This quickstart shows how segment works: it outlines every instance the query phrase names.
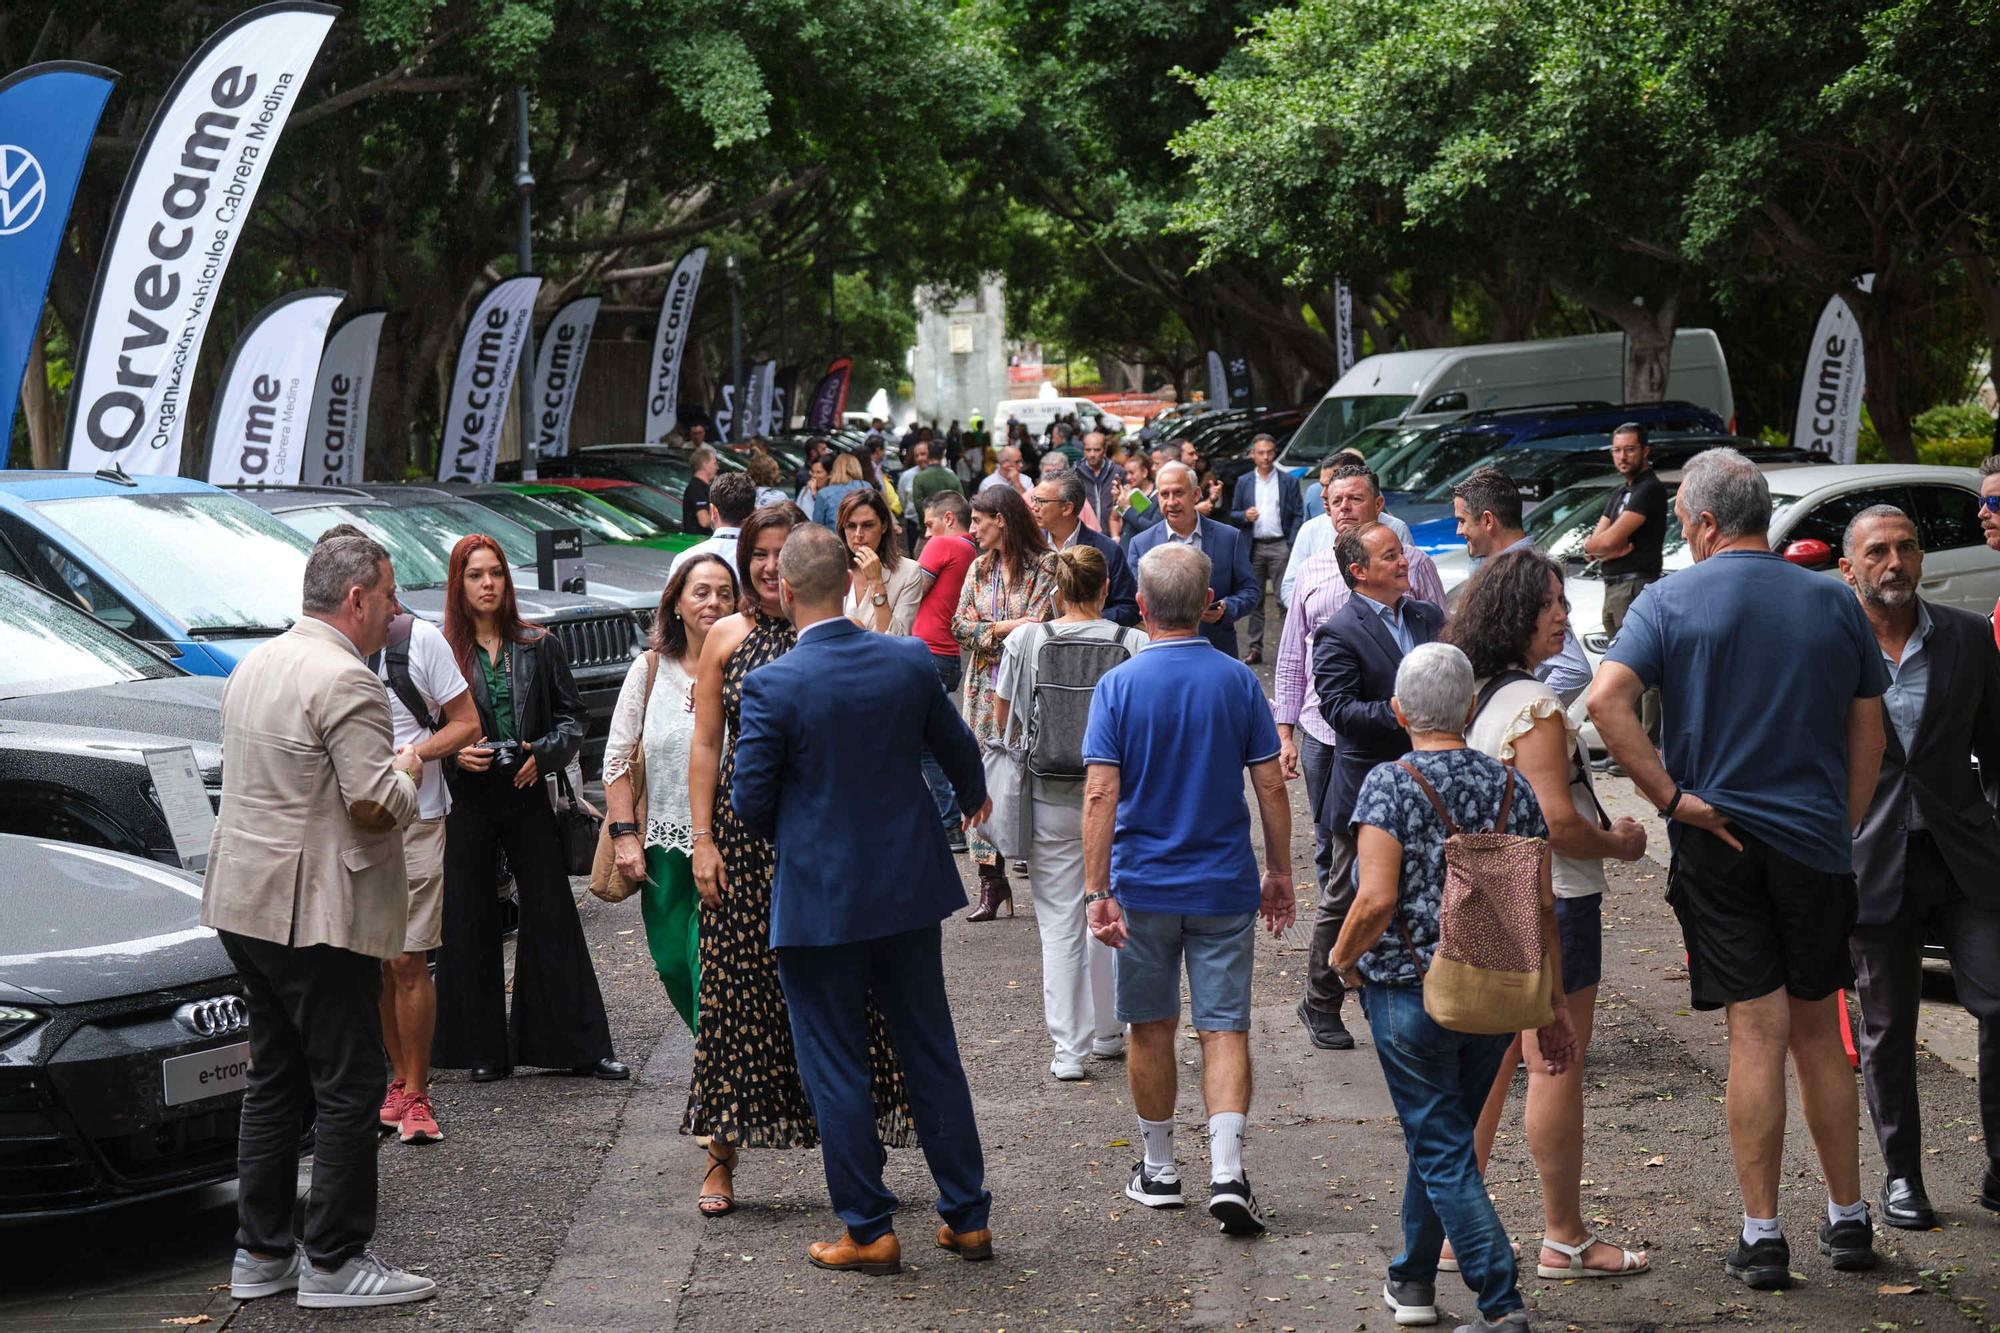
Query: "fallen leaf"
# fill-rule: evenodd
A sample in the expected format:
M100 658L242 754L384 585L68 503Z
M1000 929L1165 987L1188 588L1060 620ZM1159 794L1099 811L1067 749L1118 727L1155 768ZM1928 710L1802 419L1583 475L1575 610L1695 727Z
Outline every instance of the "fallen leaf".
M204 1314L197 1315L165 1318L160 1321L163 1325L174 1326L196 1326L212 1322L211 1317Z
M1664 1167L1666 1158L1662 1155L1655 1155L1647 1160L1643 1165L1647 1167Z
M1887 1295L1908 1295L1917 1293L1922 1289L1918 1286L1911 1284L1892 1284L1880 1284L1877 1289L1878 1294Z

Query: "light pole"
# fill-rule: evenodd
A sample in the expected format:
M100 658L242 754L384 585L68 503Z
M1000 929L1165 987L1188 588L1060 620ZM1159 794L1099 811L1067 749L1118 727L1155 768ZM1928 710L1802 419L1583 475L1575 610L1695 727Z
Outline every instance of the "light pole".
M729 438L733 441L743 436L742 423L746 406L741 400L744 393L740 309L741 274L736 256L725 256L725 267L730 293L731 380L733 398L731 408Z
M517 85L515 92L515 110L517 153L516 185L518 198L517 233L518 272L524 275L532 271L532 193L535 182L531 169L527 94L525 88ZM538 475L533 417L533 377L535 360L532 312L526 323L515 392L518 405L522 477L533 481Z

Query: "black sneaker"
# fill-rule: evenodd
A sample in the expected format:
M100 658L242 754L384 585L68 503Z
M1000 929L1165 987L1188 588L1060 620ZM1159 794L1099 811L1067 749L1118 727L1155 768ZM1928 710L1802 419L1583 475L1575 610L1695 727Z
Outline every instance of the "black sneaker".
M1157 1209L1176 1209L1185 1206L1180 1180L1171 1171L1158 1175L1150 1174L1143 1159L1134 1164L1131 1177L1125 1190L1127 1197L1147 1207Z
M1355 1042L1337 1010L1329 1012L1313 1009L1302 999L1295 1012L1307 1031L1311 1044L1319 1050L1349 1050L1354 1048Z
M1819 1231L1818 1246L1821 1253L1831 1258L1834 1268L1841 1271L1860 1271L1874 1268L1879 1260L1873 1245L1872 1220L1865 1211L1863 1217L1837 1223L1825 1222Z
M1234 1236L1254 1236L1264 1232L1266 1225L1261 1209L1244 1177L1232 1181L1212 1183L1208 1212L1220 1222L1223 1234Z
M1989 1166L1983 1178L1981 1190L1978 1200L1982 1207L2000 1212L2000 1162Z
M1435 1305L1435 1285L1409 1281L1400 1281L1390 1278L1385 1281L1382 1293L1384 1302L1398 1327L1429 1326L1439 1321Z
M1737 1243L1724 1261L1725 1273L1754 1290L1771 1291L1788 1289L1792 1284L1789 1244L1782 1236L1760 1240L1755 1245L1746 1245L1739 1233Z

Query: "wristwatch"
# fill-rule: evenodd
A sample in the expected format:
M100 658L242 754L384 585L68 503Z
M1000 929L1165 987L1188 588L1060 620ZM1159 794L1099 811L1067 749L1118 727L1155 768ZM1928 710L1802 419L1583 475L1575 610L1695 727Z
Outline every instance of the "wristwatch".
M1088 905L1113 899L1115 895L1109 890L1089 893L1084 896L1084 903Z
M871 599L872 605L879 608L888 604L888 599L886 593L878 590L872 595Z
M610 836L615 838L628 835L637 836L641 834L640 826L633 822L620 822L611 822L608 826Z

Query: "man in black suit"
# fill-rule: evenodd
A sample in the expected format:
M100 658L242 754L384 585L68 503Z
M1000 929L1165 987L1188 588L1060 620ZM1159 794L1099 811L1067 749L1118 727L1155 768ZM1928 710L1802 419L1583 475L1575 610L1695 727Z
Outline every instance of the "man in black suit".
M1236 480L1228 517L1251 538L1251 562L1258 593L1247 620L1248 664L1261 663L1264 621L1262 592L1267 582L1274 593L1280 592L1291 549L1304 518L1303 498L1296 478L1274 466L1279 446L1270 434L1257 434L1250 447L1254 468Z
M2000 772L2000 653L1984 617L1919 598L1923 559L1916 526L1899 508L1880 504L1854 517L1845 532L1840 570L1858 597L1893 678L1884 700L1887 742L1873 799L1853 839L1860 908L1850 943L1862 1015L1859 1042L1867 1101L1884 1158L1887 1176L1880 1201L1883 1221L1903 1229L1926 1230L1938 1224L1925 1190L1915 1060L1922 949L1929 935L1949 950L1960 1001L1978 1021L1978 1071L1985 1146L1989 1159L1980 1198L1986 1207L2000 1211L2000 881L2000 826L1970 759L1976 754L1985 773Z
M1342 576L1354 595L1316 632L1312 657L1315 686L1323 716L1339 737L1332 768L1316 817L1327 826L1344 831L1349 827L1356 795L1368 772L1377 764L1397 760L1410 750L1409 736L1397 722L1390 705L1397 668L1410 649L1439 638L1446 618L1441 607L1409 597L1408 558L1393 529L1371 521L1338 536L1335 548Z
M1058 552L1073 545L1088 545L1098 550L1105 560L1109 580L1102 618L1130 627L1141 623L1136 598L1136 584L1119 542L1085 526L1080 517L1088 496L1083 482L1073 469L1043 476L1029 496L1029 505L1050 540L1051 549Z

